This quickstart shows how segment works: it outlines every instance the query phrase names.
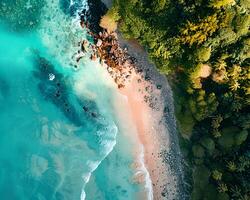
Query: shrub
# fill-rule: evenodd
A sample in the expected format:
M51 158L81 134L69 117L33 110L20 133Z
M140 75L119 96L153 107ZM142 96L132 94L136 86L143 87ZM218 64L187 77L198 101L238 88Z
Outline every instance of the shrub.
M202 199L202 197L204 193L204 191L209 183L209 180L210 172L204 165L200 165L202 166L195 167L193 172L194 188L193 192L192 193L192 199Z
M224 150L230 150L235 144L236 146L236 141L235 139L236 135L240 133L240 129L234 126L230 127L229 127L222 129L222 135L219 139L218 142L222 148L226 149Z
M239 133L235 135L235 143L236 145L240 145L247 139L248 135L248 131L246 130L244 130Z
M117 23L120 18L119 12L118 11L118 7L114 6L110 9L109 9L107 13L101 18L100 25L101 27L106 29L110 32L112 32L116 30L117 28Z
M235 1L233 0L210 0L209 5L214 8L219 9L223 7L229 6L235 4Z
M215 145L214 141L210 138L208 137L204 137L201 141L201 145L206 149L209 155L212 155L215 149Z
M198 145L194 145L192 148L193 155L198 158L200 158L204 157L205 153L204 155L204 148L202 146Z
M198 61L203 62L204 62L208 61L211 55L211 47L200 47L202 48L198 48L195 53L196 58L197 56Z

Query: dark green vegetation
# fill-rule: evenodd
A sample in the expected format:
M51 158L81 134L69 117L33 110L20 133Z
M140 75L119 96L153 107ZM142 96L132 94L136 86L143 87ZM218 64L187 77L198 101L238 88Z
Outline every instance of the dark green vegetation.
M181 145L190 167L193 179L191 195L192 199L236 199L245 200L250 199L250 138L249 134L250 122L249 104L250 84L250 58L250 42L249 33L250 17L249 13L250 5L250 0L130 0L114 0L112 11L116 17L119 13L120 21L120 29L126 38L135 38L144 46L149 53L151 59L156 65L160 72L172 77L176 100L176 111L179 124Z

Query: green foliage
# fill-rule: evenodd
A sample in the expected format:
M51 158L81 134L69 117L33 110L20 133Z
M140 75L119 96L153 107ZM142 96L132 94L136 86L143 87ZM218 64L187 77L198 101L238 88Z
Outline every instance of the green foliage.
M226 150L230 150L231 148L237 144L237 140L235 139L240 132L240 129L236 127L227 127L229 128L224 128L222 131L222 135L219 139L218 142L222 148ZM239 139L238 142L240 141Z
M157 13L161 12L162 11L167 8L170 2L169 0L156 0L152 1L152 7L154 12Z
M192 68L192 70L189 75L190 82L192 83L192 88L197 89L201 89L202 87L200 75L201 67L202 69L202 65L200 62L199 64Z
M200 144L201 142L201 145L205 148L209 155L212 155L215 149L215 145L214 141L210 138L209 137L205 137L201 140Z
M195 158L194 161L196 165L202 165L204 162L205 161L201 158Z
M112 6L111 9L110 8L106 14L108 16L113 20L117 22L118 20L119 22L120 17L118 7L116 6Z
M242 8L243 6L244 10L242 11L245 11L245 9L250 9L250 5L249 0L240 0L240 4Z
M223 120L223 117L220 115L216 115L212 120L211 126L213 130L212 131L213 136L216 138L217 138L221 137L221 133L220 133L219 129Z
M212 173L212 178L217 181L220 181L222 178L222 173L221 172L217 170L213 170Z
M250 158L245 156L241 156L239 159L238 163L237 172L243 172L247 170L248 168L249 170L250 164Z
M216 82L217 83L223 83L228 80L228 75L226 70L227 64L224 59L221 58L219 59L215 62L213 66L214 68L214 72L212 76L212 80Z
M232 28L222 28L224 29L220 29L218 35L218 39L219 37L220 41L224 47L225 46L231 44L237 39L237 35L233 30Z
M249 197L248 199L249 195L244 195L240 188L236 186L235 186L231 188L232 195L234 199L238 199L242 200L249 199Z
M218 29L219 25L218 26L219 21L217 17L217 14L214 14L212 15L198 21L200 22L196 23L193 23L189 21L186 22L185 25L180 31L181 34L180 39L183 42L181 43L187 44L190 46L192 46L194 44L201 44L205 42L210 35L211 37L213 33Z
M189 106L192 113L194 117L197 121L200 121L211 115L216 111L218 104L216 97L214 93L208 94L210 95L205 95L205 93L201 92L204 90L200 90L200 92L195 95L195 99L193 98L189 99Z
M246 130L244 130L239 133L235 135L235 141L236 145L240 145L247 139L248 135L248 131Z
M212 136L213 134L214 138L218 138L221 137L221 132L217 129L214 129L212 132Z
M241 128L246 130L249 129L250 129L250 114L246 114L248 115L243 115L238 118L237 118L236 122Z
M228 188L226 184L224 183L219 183L218 187L218 191L221 193L224 193L228 191Z
M242 68L238 65L233 65L228 71L229 83L228 81L229 85L229 88L233 91L237 91L240 87L240 81L243 77L244 80L246 78L241 76L243 75L244 76L242 73Z
M245 61L245 60L250 58L250 38L245 38L247 39L244 39L241 43L240 49L239 50L235 56L236 60L237 60L241 63Z
M209 6L213 7L217 9L221 9L219 8L229 6L235 4L235 1L233 0L210 0L209 5Z
M229 171L233 172L236 171L237 167L235 163L232 161L231 161L227 163L227 167Z
M218 193L217 199L220 200L229 200L230 199L228 194L224 193L220 193L219 195Z
M204 155L204 148L203 150L202 146L198 145L194 145L192 148L193 155L198 158L200 158L204 157L205 153Z
M183 137L183 138L188 139L191 137L194 124L195 124L195 121L190 111L188 110L184 111L181 111L178 113L179 117L178 116L180 131Z
M235 27L234 25L237 35L239 36L243 36L247 34L248 34L250 23L250 16L247 14L243 14L245 15L240 15L236 16L234 23L235 23Z
M203 195L202 200L211 200L220 199L218 198L219 194L216 187L214 185L210 184L209 184L205 187L207 188L203 191Z
M194 168L193 176L194 184L194 189L192 193L192 199L202 199L203 193L205 189L209 183L209 180L210 172L206 167L202 165Z
M220 115L218 115L214 117L212 121L212 128L214 129L218 129L220 127L222 120L223 122L223 117Z
M211 55L211 47L202 47L196 50L198 51L194 52L196 53L196 58L197 56L198 61L203 62L204 62L208 61Z

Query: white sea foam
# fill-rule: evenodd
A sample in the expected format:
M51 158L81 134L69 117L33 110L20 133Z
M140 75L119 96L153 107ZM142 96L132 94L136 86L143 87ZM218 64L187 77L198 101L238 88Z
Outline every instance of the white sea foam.
M38 32L42 39L43 44L48 47L49 53L53 57L57 58L60 64L65 67L72 67L79 64L75 59L73 59L79 49L78 43L84 39L86 39L86 30L82 29L80 25L80 18L77 13L84 9L88 9L87 0L81 1L80 6L78 1L79 8L73 18L66 14L59 8L60 0L56 0L52 1L48 0L42 10L45 17L41 18L44 20L41 23L40 28ZM76 2L72 0L71 6Z
M153 190L152 183L149 172L148 171L145 165L144 154L144 148L142 144L141 143L140 148L141 152L140 152L138 160L141 165L139 166L141 166L140 170L145 174L145 187L147 190L147 194L148 200L153 200Z
M72 58L79 47L77 46L78 42L86 38L86 31L83 31L80 25L80 17L76 14L74 18L67 16L58 8L59 4L59 0L56 0L52 2L48 0L47 4L44 10L47 13L41 27L40 34L43 38L43 42L50 50L50 54L55 56L62 66L68 67L77 64L72 61ZM82 70L75 75L74 86L75 93L79 96L87 97L91 100L95 100L97 104L99 104L100 109L105 109L101 101L106 98L104 93L108 92L97 86L94 91L91 84L96 82L96 80L107 86L112 88L112 81L109 81L106 71L101 68L97 62L92 62L91 67L87 68L85 64L86 71ZM93 172L96 170L101 163L113 149L116 144L116 135L118 130L114 123L104 131L98 131L96 134L102 139L99 144L101 146L102 150L98 156L98 160L89 160L86 162L88 170L82 173L82 177L83 183L81 195L81 200L85 200L86 196L84 189L86 185L89 181ZM153 193L152 184L149 173L145 167L144 158L144 150L142 144L139 156L140 167L139 172L145 174L145 188L147 191L148 200L153 200ZM77 13L84 9L88 9L87 1L84 0L78 9ZM73 0L70 1L70 6L73 6L76 2ZM87 58L87 64L89 67L90 61ZM83 72L86 72L84 76Z
M39 33L40 36L43 40L43 44L49 49L49 53L64 67L68 68L69 66L78 65L72 58L79 49L78 42L79 42L86 38L86 30L83 30L80 26L80 18L77 13L84 9L88 9L87 1L81 1L81 4L79 5L80 1L77 1L79 7L78 10L73 18L65 15L59 8L59 0L52 1L48 0L46 5L43 10L44 16ZM112 118L108 120L105 124L109 123L109 125L105 125L105 129L97 131L96 136L100 138L99 149L103 149L99 152L89 152L90 159L85 163L87 169L82 172L82 178L83 182L81 194L81 200L85 200L86 196L84 189L86 185L89 181L92 173L97 169L100 164L113 149L116 143L117 126L112 122ZM101 100L103 100L98 91L102 84L106 84L106 81L102 74L106 70L100 71L95 71L101 69L97 64L86 59L86 61L84 68L86 68L86 74L82 74L82 71L79 71L72 76L74 91L77 96L92 99L90 100L100 101L97 97L98 95ZM51 137L49 142L52 144L56 144L61 141L57 139L63 137L57 127L53 132L57 137ZM97 73L102 82L96 83L96 77L95 73ZM71 0L70 5L71 6L75 5L76 1ZM99 101L99 109L103 109L101 104ZM92 86L96 86L93 91ZM85 76L89 74L92 76ZM88 152L82 152L86 154Z
M134 148L133 151L136 152L135 157L135 167L136 165L135 172L135 181L137 177L142 177L139 175L143 175L143 181L142 183L145 189L145 193L143 194L146 194L147 200L153 200L153 188L151 178L149 173L148 170L145 165L144 152L144 147L142 143L140 141L138 137L137 130L135 124L130 115L130 109L127 107L129 103L128 101L128 97L124 95L118 94L116 98L117 98L115 102L115 109L117 112L118 123L121 125L119 127L122 131L124 135L128 136L131 143L131 148ZM120 124L120 122L126 122L126 124L122 123Z
M76 177L76 174L81 174L82 180L82 185L78 186L81 187L81 199L84 199L86 196L84 189L86 185L89 181L92 174L106 157L113 149L116 144L116 137L118 129L114 123L109 123L109 125L104 126L103 131L99 130L98 132L89 134L95 134L97 138L100 138L101 143L98 143L99 148L95 149L89 148L85 140L83 140L76 135L75 133L80 131L84 131L84 128L72 126L71 124L63 123L59 121L55 122L41 118L41 123L45 124L41 128L42 133L40 136L42 140L44 145L54 148L61 148L63 145L63 153L50 153L51 160L53 160L54 171L60 176L60 183L56 188L54 193L58 192L64 194L63 188L65 188L69 185L74 185L75 180L80 180ZM31 168L35 171L31 174L37 177L42 176L37 173L37 171L43 173L47 168L45 167L49 165L42 160L34 159L33 158ZM72 155L76 156L76 159L67 157L68 155ZM64 195L68 195L67 193Z
M92 174L98 167L101 163L108 155L113 149L116 144L116 140L115 139L113 140L102 140L102 150L101 152L102 156L102 160L94 162L92 161L88 161L87 164L89 167L90 168L89 173L85 174L84 173L82 177L84 181L84 184L82 190L81 196L81 200L85 200L86 196L85 189L84 191L85 186L89 181ZM115 138L118 131L117 127L116 126L112 126L110 129L115 131ZM110 131L104 131L106 132L101 134L106 134L111 132ZM100 132L99 133L100 135Z

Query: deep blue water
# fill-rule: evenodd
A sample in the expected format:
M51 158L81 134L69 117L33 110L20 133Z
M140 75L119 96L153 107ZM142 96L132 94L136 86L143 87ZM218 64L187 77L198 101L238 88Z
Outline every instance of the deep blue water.
M130 152L126 148L129 144L119 127L112 109L112 103L116 89L114 85L107 80L107 74L104 69L99 66L98 62L92 62L89 58L86 54L80 63L76 63L74 58L75 54L79 49L78 42L89 37L85 30L81 30L76 15L77 11L87 6L85 1L47 0L20 0L16 1L0 0L0 136L0 199L7 200L34 200L67 199L71 200L84 198L89 199L135 199L140 187L131 182L133 172L130 166L133 161ZM75 65L79 66L76 71Z

